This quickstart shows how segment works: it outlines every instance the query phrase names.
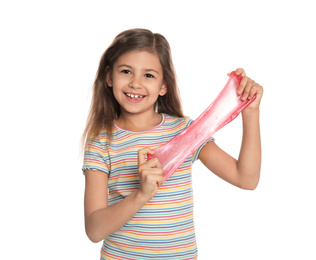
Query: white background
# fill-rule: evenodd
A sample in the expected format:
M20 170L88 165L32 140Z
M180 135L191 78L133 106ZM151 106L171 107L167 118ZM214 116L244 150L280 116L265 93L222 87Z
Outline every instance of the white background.
M82 158L80 154L79 145L90 103L91 88L101 55L117 34L123 30L137 27L146 28L164 35L170 43L179 81L185 113L194 119L207 107L225 85L227 78L226 73L243 66L248 75L263 86L265 90L261 106L261 121L263 156L261 181L256 191L244 191L229 185L212 174L199 162L194 165L195 222L200 259L244 259L316 259L315 162L315 72L316 46L315 33L316 17L312 1L244 1L161 1L1 1L0 10L1 46L0 50L1 124L0 234L1 238L0 259L99 259L100 244L93 244L85 235L83 213L84 176L81 172ZM214 135L217 144L233 156L238 157L241 138L241 116Z

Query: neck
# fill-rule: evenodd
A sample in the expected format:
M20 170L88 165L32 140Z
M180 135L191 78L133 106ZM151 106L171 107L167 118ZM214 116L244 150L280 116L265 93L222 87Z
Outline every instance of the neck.
M146 113L136 114L122 113L116 122L118 126L124 129L131 131L138 132L145 131L151 129L155 127L161 123L162 118L161 114L159 114L153 111L153 113Z

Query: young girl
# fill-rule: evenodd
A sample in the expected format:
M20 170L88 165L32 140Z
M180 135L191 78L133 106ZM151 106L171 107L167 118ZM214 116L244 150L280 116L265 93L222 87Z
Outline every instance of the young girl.
M263 91L262 87L246 76L243 69L235 70L243 78L237 91L243 99L252 98L256 93L257 99L242 112L243 124L243 139L238 161L219 148L211 138L192 154L166 182L162 183L163 170L157 158L147 160L145 155L154 153L154 149L165 143L191 124L193 120L183 116L169 45L163 36L144 29L134 29L121 32L102 56L94 84L91 109L84 134L85 141L84 171L86 180L85 197L85 226L88 237L94 242L104 240L100 259L197 259L197 253L193 217L193 204L191 174L191 168L194 161L200 159L205 166L220 177L232 184L244 189L255 189L259 180L261 157L259 119L259 105Z

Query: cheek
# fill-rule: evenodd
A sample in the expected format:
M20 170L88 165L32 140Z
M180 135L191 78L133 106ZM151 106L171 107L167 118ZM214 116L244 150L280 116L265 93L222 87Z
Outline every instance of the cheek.
M113 86L115 86L117 88L121 88L125 85L127 84L127 79L125 79L122 77L118 77L114 76L113 79Z
M121 90L119 88L115 87L113 87L113 92L114 96L118 101L118 99L120 96Z
M115 99L118 100L120 96L120 95L122 92L122 86L121 88L122 83L118 81L114 80L113 79L113 84L112 88Z

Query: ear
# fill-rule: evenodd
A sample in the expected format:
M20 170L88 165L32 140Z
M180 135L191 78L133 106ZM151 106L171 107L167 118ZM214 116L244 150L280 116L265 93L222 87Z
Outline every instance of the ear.
M159 93L160 96L164 96L167 92L167 85L165 81L164 81L160 90Z
M112 87L113 86L112 81L112 74L110 69L109 66L107 66L105 71L106 77L106 82L109 87Z

